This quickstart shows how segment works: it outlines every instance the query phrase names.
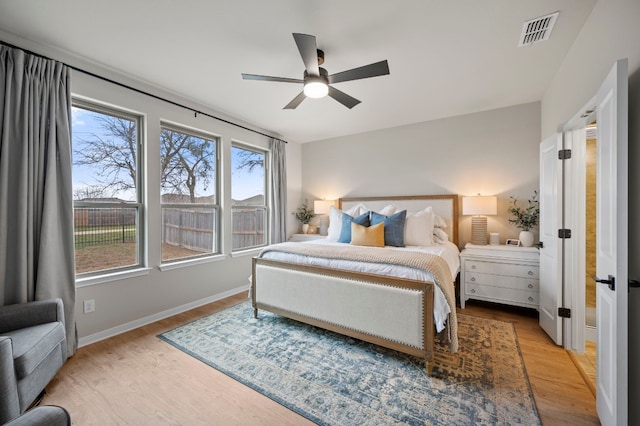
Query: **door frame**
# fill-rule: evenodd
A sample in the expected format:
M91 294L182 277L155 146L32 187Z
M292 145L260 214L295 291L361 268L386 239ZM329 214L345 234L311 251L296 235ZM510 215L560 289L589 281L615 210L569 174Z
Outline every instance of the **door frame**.
M565 183L564 214L564 227L572 230L572 238L565 240L564 294L565 306L571 309L571 317L564 322L564 348L573 350L579 353L583 353L585 349L585 340L586 308L585 304L586 290L585 270L586 266L586 240L585 236L586 228L586 127L596 119L596 97L594 96L566 123L559 130L563 136L563 147L572 150L571 161L566 162L564 172Z

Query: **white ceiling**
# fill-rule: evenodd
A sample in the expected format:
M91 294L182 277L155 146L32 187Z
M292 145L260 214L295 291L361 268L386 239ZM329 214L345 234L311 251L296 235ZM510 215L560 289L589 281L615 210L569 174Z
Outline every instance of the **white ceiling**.
M246 121L290 141L306 142L475 112L540 100L597 0L320 0L0 0L0 29L26 40L74 53ZM335 87L363 102L350 110L331 98L307 99L295 110L281 109L303 89L299 84L242 80L241 72L301 79L304 67L291 33L295 32L316 35L318 48L325 50L325 68L331 74L386 59L389 63L390 75L336 84ZM556 11L561 11L550 39L527 47L517 47L523 22Z

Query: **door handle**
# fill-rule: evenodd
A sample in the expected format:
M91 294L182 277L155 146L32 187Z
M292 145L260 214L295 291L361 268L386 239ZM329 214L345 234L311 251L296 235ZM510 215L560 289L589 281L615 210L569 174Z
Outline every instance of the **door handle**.
M596 276L592 277L595 282L600 283L607 284L611 290L615 291L615 277L611 275L608 275L608 279L600 279Z
M640 288L640 281L636 280L629 280L629 288Z

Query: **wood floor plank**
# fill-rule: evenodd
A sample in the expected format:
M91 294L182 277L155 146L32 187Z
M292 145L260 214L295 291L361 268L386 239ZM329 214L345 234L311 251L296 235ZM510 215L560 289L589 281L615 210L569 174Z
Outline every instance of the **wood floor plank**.
M47 388L43 404L63 405L70 413L74 425L207 425L214 424L237 425L309 425L313 423L157 338L157 334L247 299L246 292L154 323L82 348L69 360ZM536 403L544 425L599 425L595 407L595 400L566 351L552 343L538 325L535 311L510 309L502 306L470 303L466 309L460 312L514 323L520 346Z

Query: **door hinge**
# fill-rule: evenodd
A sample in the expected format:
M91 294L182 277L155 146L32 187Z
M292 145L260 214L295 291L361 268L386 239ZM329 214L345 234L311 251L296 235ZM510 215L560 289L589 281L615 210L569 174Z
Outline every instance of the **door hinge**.
M570 159L572 154L571 149L562 149L558 151L558 159L561 160Z
M568 239L571 238L571 230L569 229L559 229L558 232L558 238L564 239Z
M569 308L558 307L558 317L565 318L571 318L571 309Z

